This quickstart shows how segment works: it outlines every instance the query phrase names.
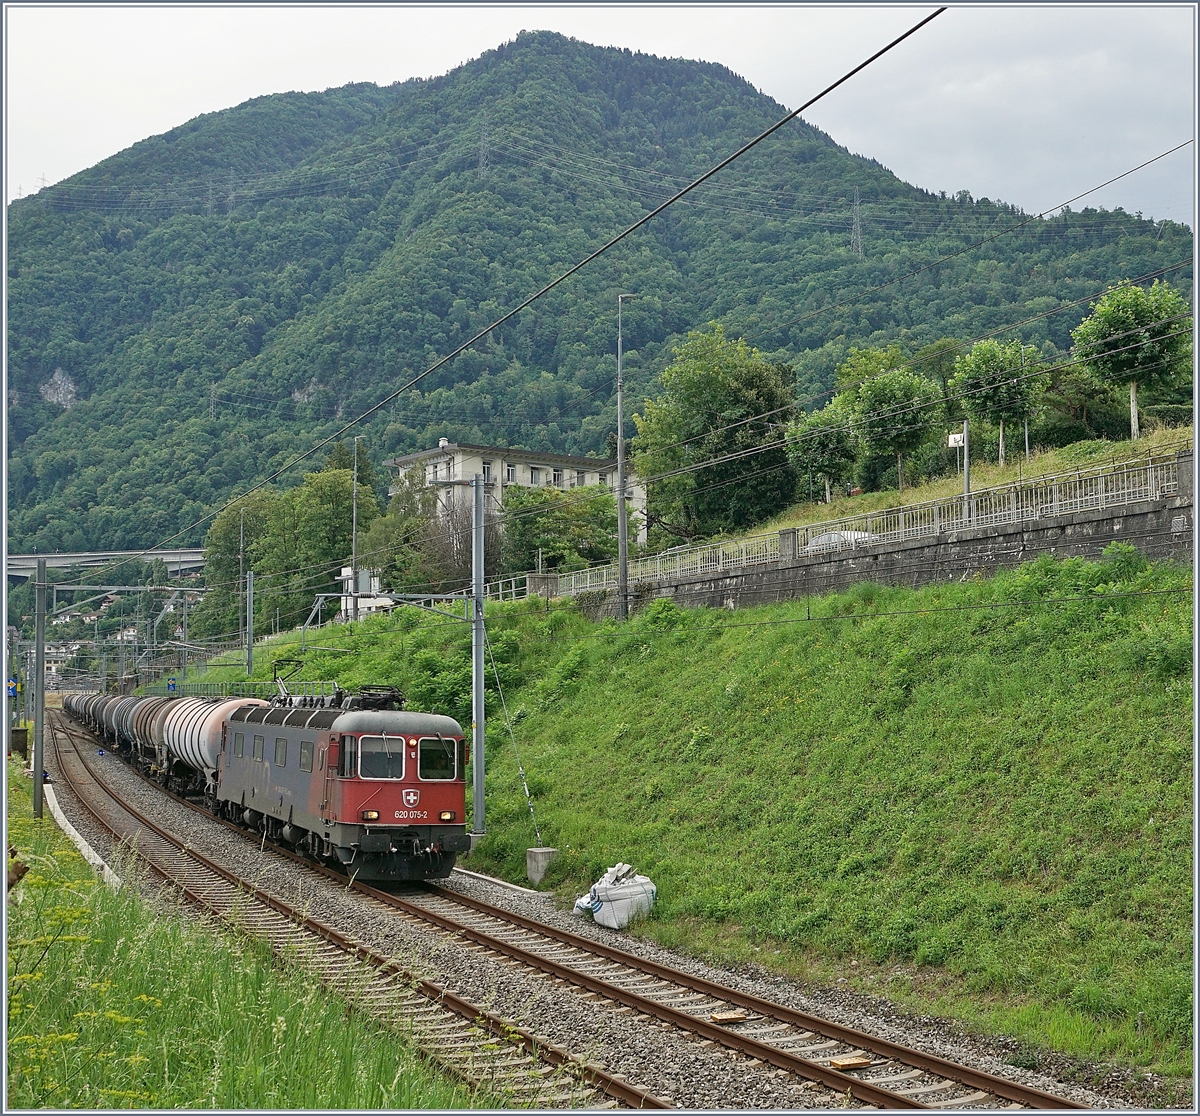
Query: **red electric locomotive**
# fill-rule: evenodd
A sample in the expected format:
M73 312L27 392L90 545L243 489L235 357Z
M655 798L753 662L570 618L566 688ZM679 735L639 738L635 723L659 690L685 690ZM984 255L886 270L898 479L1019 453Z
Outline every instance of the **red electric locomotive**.
M267 706L248 702L227 715L216 773L216 808L225 815L326 862L339 864L359 879L379 881L443 878L450 874L458 854L471 848L465 824L465 785L467 749L462 728L452 717L406 711L397 691L383 688L348 697L331 707L278 703Z
M398 881L448 877L458 854L471 848L465 822L467 748L461 726L450 717L405 711L401 694L392 687L364 687L358 695L336 691L331 698L280 696L274 699L123 697L67 698L65 710L99 732L170 790L204 799L212 811L365 880Z

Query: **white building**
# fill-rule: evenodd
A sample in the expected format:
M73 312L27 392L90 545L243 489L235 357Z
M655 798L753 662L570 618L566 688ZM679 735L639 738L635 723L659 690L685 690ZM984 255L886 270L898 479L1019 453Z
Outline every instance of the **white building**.
M526 487L551 487L563 490L599 485L616 488L616 460L564 455L535 451L452 443L443 437L436 448L397 457L383 463L403 474L415 466L423 467L426 483L439 489L439 505L446 510L456 501L468 507L471 496L467 483L477 474L483 475L488 510L495 513L503 509L505 489L511 485ZM630 491L629 514L637 517L638 530L636 542L644 542L646 535L646 489L632 473L627 473L626 482Z

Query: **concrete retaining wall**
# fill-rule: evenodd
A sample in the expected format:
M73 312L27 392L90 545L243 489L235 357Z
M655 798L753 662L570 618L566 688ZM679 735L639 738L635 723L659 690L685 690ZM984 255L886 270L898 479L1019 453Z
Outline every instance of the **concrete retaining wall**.
M1127 542L1151 559L1193 562L1193 479L1191 452L1180 455L1179 492L1174 497L1067 515L1036 522L949 533L939 537L861 547L830 554L797 555L795 542L781 537L781 559L776 563L755 565L720 577L683 578L673 582L632 584L630 588L632 609L658 597L667 597L686 607L740 608L838 591L863 581L910 587L989 574L1047 554L1062 558L1074 556L1097 558L1111 541ZM580 607L594 618L616 615L615 593L610 591L579 594ZM553 595L553 585L538 586L542 593Z

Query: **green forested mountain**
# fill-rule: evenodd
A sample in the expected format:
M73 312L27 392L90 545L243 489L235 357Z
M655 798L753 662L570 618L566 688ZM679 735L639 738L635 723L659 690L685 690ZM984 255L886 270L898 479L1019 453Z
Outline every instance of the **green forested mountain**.
M174 533L370 405L783 113L783 108L722 66L601 49L543 32L526 34L437 80L263 97L146 140L63 183L9 206L10 546L13 550L142 547ZM384 409L365 428L375 460L447 437L573 452L602 452L614 423L615 293L636 292L626 311L627 368L635 396L648 393L685 332L713 319L795 370L801 398L828 387L848 345L897 341L909 351L945 336L970 337L1098 292L1105 284L1191 259L1190 229L1091 208L1032 224L880 291L870 289L1024 220L1011 206L919 191L805 123L794 123L519 318ZM1087 304L1022 328L1021 337L1045 349L1064 349ZM863 254L851 243L857 189ZM1187 266L1168 273L1180 285L1191 281Z

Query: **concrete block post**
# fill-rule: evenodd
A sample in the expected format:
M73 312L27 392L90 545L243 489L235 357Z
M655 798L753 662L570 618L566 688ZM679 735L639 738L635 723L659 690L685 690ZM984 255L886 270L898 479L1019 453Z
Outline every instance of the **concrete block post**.
M798 528L784 528L779 533L779 560L781 564L793 562L798 558Z
M545 876L550 865L558 854L559 849L551 847L536 847L527 849L527 877L535 886L539 884Z
M527 595L532 596L539 596L549 599L559 596L559 576L557 572L551 571L544 572L531 572L527 574Z
M1177 455L1178 469L1178 485L1177 494L1179 499L1191 503L1194 498L1194 452L1190 449L1179 450Z

